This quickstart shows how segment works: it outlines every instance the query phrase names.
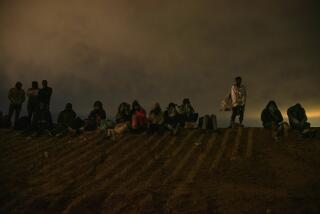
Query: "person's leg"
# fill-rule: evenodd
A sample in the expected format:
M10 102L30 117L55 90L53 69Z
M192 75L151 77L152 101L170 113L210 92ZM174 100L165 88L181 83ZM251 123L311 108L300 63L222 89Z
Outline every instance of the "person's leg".
M12 121L11 120L15 109L13 104L10 104L9 108L8 117L8 121Z
M242 125L244 118L244 116L245 106L239 106L238 110L239 112L239 121L241 125Z
M30 123L32 119L33 110L33 106L30 104L28 104L27 109L28 115L28 119Z
M234 126L236 115L237 117L238 107L233 107L232 110L231 120L230 127L231 128Z
M15 120L14 126L16 126L17 122L19 119L22 107L21 105L16 105L15 108L15 118L14 122Z

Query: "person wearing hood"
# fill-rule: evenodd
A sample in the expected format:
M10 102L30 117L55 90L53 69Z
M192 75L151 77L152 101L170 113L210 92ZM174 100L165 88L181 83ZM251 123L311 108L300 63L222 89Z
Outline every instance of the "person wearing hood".
M25 101L25 92L22 88L22 84L21 82L17 82L15 85L15 87L10 89L8 96L9 101L10 101L8 117L8 119L11 123L11 119L14 113L15 113L14 122L14 127L16 127L17 122L19 119L22 108L22 106Z
M291 107L287 110L287 114L289 119L290 127L295 130L297 130L301 133L302 137L312 137L315 135L315 131L312 131L311 129L311 125L308 121L308 119L305 110L300 103L297 103L297 104Z
M181 120L182 126L187 126L188 128L189 124L191 124L196 122L198 118L198 114L197 114L192 106L189 98L185 98L183 101L182 105L178 108L180 116L181 116Z
M101 121L106 119L106 113L103 107L103 105L101 101L96 101L93 106L94 109L91 111L89 115L87 121L86 119L86 124L84 128L85 131L95 131L100 126L101 122Z
M149 122L149 131L152 133L157 132L161 132L163 131L164 119L164 114L161 108L159 103L155 103L149 114L148 120Z
M132 107L131 116L132 114L131 126L133 130L143 129L147 125L147 121L146 112L141 106L137 100L136 100L132 103Z
M172 134L176 135L179 129L181 122L180 116L177 109L177 105L173 103L170 103L167 108L165 112L164 113L164 120L165 126L168 130L172 132Z
M283 123L283 117L275 102L276 101L270 101L262 112L261 116L261 120L265 129L269 129L272 131L272 135L275 139L277 142L279 139L279 137L283 135L283 132L285 127L285 123Z
M124 102L120 104L118 108L118 111L116 115L116 121L117 125L119 123L130 122L131 120L131 109L130 104L129 104L125 102Z
M235 80L235 84L232 86L231 91L232 110L231 121L229 128L233 128L235 124L235 120L237 116L239 116L239 120L240 126L243 126L243 121L244 117L245 107L247 95L246 87L242 84L242 78L240 77L236 77Z

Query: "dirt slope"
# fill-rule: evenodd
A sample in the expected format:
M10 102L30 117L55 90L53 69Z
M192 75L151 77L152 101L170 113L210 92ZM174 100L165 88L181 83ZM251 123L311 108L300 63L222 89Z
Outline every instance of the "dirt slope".
M269 132L259 128L231 129L224 129L216 133L199 130L183 130L179 136L162 135L130 134L115 142L105 139L100 135L96 136L55 138L39 137L30 139L21 133L8 130L0 130L0 213L320 213L320 139L302 140L294 133L290 133L281 143L274 143Z

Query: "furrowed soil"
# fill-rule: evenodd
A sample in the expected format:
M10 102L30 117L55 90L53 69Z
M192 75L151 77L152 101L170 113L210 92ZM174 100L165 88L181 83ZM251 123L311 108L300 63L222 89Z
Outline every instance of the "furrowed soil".
M0 213L168 213L320 213L320 135L313 139L302 139L296 132L291 132L279 142L274 142L269 131L259 128L237 128L235 129L222 129L216 132L200 130L182 130L176 137L169 134L128 134L116 141L108 140L101 134L57 138L44 136L31 138L22 133L11 130L0 130Z

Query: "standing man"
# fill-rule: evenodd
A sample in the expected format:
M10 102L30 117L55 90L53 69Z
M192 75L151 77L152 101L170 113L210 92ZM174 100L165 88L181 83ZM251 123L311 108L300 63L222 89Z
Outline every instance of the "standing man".
M233 128L235 123L235 119L238 114L239 116L239 122L241 126L242 126L244 115L246 100L247 94L246 89L244 85L242 85L242 79L240 76L235 78L235 83L232 87L231 90L232 110L231 123L229 128Z
M32 83L32 87L28 89L27 93L28 99L27 109L28 111L28 117L30 123L32 120L32 118L38 110L39 106L39 92L38 83L37 81L33 81Z
M14 124L15 127L16 125L16 124L19 119L19 118L21 111L23 102L24 104L25 98L25 92L22 88L22 84L21 82L17 82L14 88L11 88L9 92L8 96L10 103L8 116L8 120L11 121L11 119L14 113L15 113Z
M52 88L50 87L48 87L48 83L47 80L43 80L42 82L42 86L44 86L40 89L39 94L39 99L40 103L44 104L44 107L48 109L49 109L50 105L50 102L52 94Z

